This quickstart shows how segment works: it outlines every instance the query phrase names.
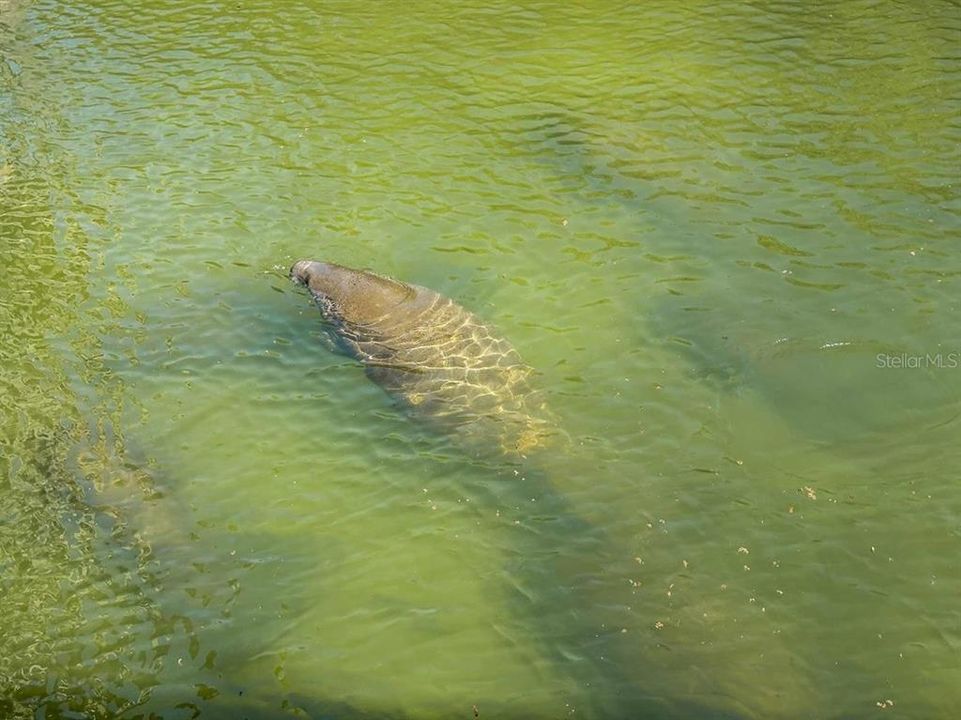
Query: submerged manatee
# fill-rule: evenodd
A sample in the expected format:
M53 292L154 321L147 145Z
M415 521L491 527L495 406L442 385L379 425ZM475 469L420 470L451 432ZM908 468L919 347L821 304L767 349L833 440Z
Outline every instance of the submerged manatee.
M302 260L292 266L289 277L308 288L339 345L364 365L370 378L414 411L455 431L462 438L496 442L505 453L521 454L544 443L550 435L544 404L530 386L532 372L509 342L495 335L481 320L461 306L431 289L405 283L369 271L352 269L330 263Z

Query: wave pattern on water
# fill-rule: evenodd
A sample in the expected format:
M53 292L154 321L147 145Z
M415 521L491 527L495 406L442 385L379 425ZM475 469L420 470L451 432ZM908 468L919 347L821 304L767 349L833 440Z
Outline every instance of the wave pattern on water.
M202 716L467 717L508 716L788 718L822 716L950 717L956 690L958 522L956 430L961 406L958 288L960 19L956 3L673 3L555 3L153 2L0 2L0 218L6 274L0 287L3 595L2 703L59 675L81 689L16 705L51 708L86 696L79 712L171 713L179 704ZM304 255L369 268L442 291L500 330L534 369L570 445L533 461L492 465L407 422L355 364L324 347L320 321L284 277L291 261Z

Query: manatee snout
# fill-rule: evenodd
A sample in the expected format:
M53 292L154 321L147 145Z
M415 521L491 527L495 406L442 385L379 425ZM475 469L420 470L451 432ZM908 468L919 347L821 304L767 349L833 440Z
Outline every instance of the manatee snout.
M314 263L308 260L300 260L291 267L289 274L290 279L304 286L308 286L311 274L311 267Z

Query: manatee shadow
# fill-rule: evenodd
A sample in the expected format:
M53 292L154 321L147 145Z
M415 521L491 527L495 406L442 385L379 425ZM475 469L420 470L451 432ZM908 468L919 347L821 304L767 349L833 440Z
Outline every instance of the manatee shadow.
M390 455L391 471L399 477L419 478L433 487L448 487L471 498L470 508L494 538L494 547L506 560L503 579L494 580L496 594L512 614L504 633L519 644L536 648L539 659L549 665L548 677L559 679L557 687L546 690L558 699L556 709L542 716L555 717L566 708L586 718L682 717L737 718L727 710L705 707L695 701L662 697L663 690L645 684L645 663L649 661L641 652L624 650L620 627L612 625L603 589L611 587L610 569L624 560L602 527L586 521L563 493L558 492L540 457L507 457L495 441L485 448L474 442L460 443L459 432L440 432L430 423L409 419L403 437L394 432ZM538 709L512 707L488 696L483 705L497 708L497 716L538 718ZM325 363L330 357L328 350L314 342L295 341ZM437 717L451 717L460 711L452 705L438 710ZM400 415L403 405L384 397L384 405ZM300 324L321 329L321 319L304 319ZM564 457L552 458L551 467L564 467ZM356 447L359 455L373 453L369 447ZM364 435L377 437L382 435L375 429Z
M494 451L467 456L453 438L433 433L430 426L407 420L408 434L392 437L391 472L402 477L415 477L438 493L445 487L453 494L470 498L469 509L485 527L495 550L504 558L503 575L490 583L491 602L504 605L508 619L499 621L501 631L521 646L530 649L551 669L547 675L557 687L531 689L560 697L555 710L548 711L500 699L495 695L481 695L459 705L457 697L450 697L428 717L472 717L471 706L475 701L482 717L557 718L567 705L581 718L659 718L666 720L694 717L733 720L741 717L727 710L684 698L665 696L664 688L646 684L644 664L655 660L637 652L623 653L620 627L611 627L602 590L610 587L609 569L620 556L603 529L583 519L565 495L558 492L536 459L512 461ZM367 717L363 712L373 712L373 717L404 717L403 711L340 707L344 718ZM326 712L331 705L301 689L297 700L306 711ZM369 452L369 448L358 448L358 453Z
M641 652L620 650L617 630L608 626L603 599L594 588L605 587L604 572L619 554L602 528L586 521L563 493L558 492L546 467L563 468L564 458L509 460L495 450L467 453L451 438L413 421L406 422L410 432L400 439L400 453L392 458L411 477L432 477L455 485L478 500L475 511L487 518L502 510L496 534L506 560L506 582L496 589L513 615L511 631L537 648L557 676L568 680L567 688L576 688L576 716L590 718L697 718L736 720L744 716L690 698L664 697L662 689L645 682L645 665L657 661ZM244 302L235 302L235 316L206 354L189 358L193 372L216 371L225 356L234 358L228 364L259 363L272 382L282 382L308 368L343 363L343 359L323 347L323 323L313 307L294 286L279 285L285 301L303 312L276 312L271 289L247 297L255 282L252 277L238 291ZM122 717L272 718L276 717L365 718L408 718L401 709L372 708L313 695L303 687L272 704L229 690L232 680L243 676L243 658L221 658L218 664L218 697L198 701L195 690L181 700L149 702L150 711L132 708ZM492 697L484 697L480 716L538 718L538 714ZM266 336L284 345L283 357L263 357L243 353ZM471 704L453 698L434 714L438 717L472 717ZM151 358L159 369L166 361L164 348ZM269 646L274 628L265 628L260 646ZM385 394L384 406L392 405ZM239 378L247 371L237 368Z

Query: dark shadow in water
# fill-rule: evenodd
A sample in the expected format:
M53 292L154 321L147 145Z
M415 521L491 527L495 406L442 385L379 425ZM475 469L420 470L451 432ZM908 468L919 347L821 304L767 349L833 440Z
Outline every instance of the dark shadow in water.
M751 329L718 308L695 313L681 303L664 302L647 318L650 329L686 363L691 380L711 386L723 395L753 395L803 437L825 446L840 448L849 443L875 440L904 427L906 417L933 423L950 417L961 398L961 385L956 381L957 371L947 365L960 357L948 347L932 347L930 353L896 342L847 335L789 336L776 337L770 330ZM903 358L912 358L920 364L930 359L930 365L907 371L885 367L883 363L904 362Z
M532 650L549 663L552 676L560 679L559 687L530 689L542 697L547 689L558 701L551 710L538 710L493 696L451 697L422 716L431 718L472 717L476 705L479 717L547 720L567 716L615 720L631 718L739 720L739 715L685 698L665 697L665 688L644 685L644 658L633 655L634 665L624 661L619 628L606 626L601 600L591 592L606 587L604 572L613 555L603 531L580 518L567 500L553 489L543 472L521 463L510 463L499 457L466 457L454 446L412 422L408 436L399 440L406 453L391 452L391 472L402 477L416 477L427 486L452 488L470 499L479 522L495 524L495 549L508 558L504 574L508 580L490 587L491 603L504 603L513 617L502 630L522 648ZM243 675L243 659L223 659L218 665L223 681L217 684L219 696L196 706L202 719L246 717L256 719L286 716L284 712L304 712L308 717L347 720L409 717L404 711L327 700L302 687L276 697L253 690L258 699L242 699L240 689L231 689L230 678ZM270 627L265 627L262 636L263 649L271 647Z
M637 651L624 651L624 636L605 607L610 601L610 571L621 563L621 556L601 528L585 521L565 497L556 491L546 473L529 463L514 466L474 464L460 481L467 491L484 498L486 507L502 508L504 538L512 548L514 559L505 568L512 582L505 591L520 634L525 634L550 660L558 676L568 679L575 692L570 695L570 710L575 717L600 718L699 718L732 720L739 716L686 699L670 696L671 689L645 684L646 664L657 660ZM499 707L496 717L517 715L518 708ZM554 466L565 464L555 458Z
M410 419L405 437L392 436L391 472L401 477L416 477L432 488L447 487L471 499L470 506L482 523L495 523L496 548L508 559L503 587L492 588L492 602L505 602L512 612L513 623L505 632L549 661L553 674L565 683L556 689L557 708L543 717L556 717L567 712L586 718L714 718L732 720L737 715L679 698L664 697L665 689L644 684L646 658L636 652L624 654L620 628L613 626L605 614L603 590L610 587L607 572L622 560L603 529L584 520L538 464L542 457L519 460L507 459L499 447L478 448L475 439L465 448L455 435L439 433L435 424ZM475 699L488 716L537 718L539 713L489 697ZM450 706L437 708L437 717L456 717L470 708L468 700L460 707L453 697ZM562 447L549 463L555 467L564 466ZM358 448L358 454L370 453L370 447ZM316 346L317 353L327 353L325 347Z
M502 582L491 583L491 602L505 604L513 618L507 632L549 664L550 675L558 679L556 711L542 714L545 719L561 717L572 709L574 718L698 718L734 720L738 715L684 698L665 696L666 689L645 682L645 663L657 661L638 650L625 651L620 627L613 625L606 608L605 590L610 588L609 571L623 560L603 529L584 520L566 497L556 489L544 467L564 467L563 447L543 466L541 457L515 461L505 458L498 448L467 452L453 438L412 420L403 436L391 435L390 472L400 477L416 477L432 487L447 487L469 498L480 522L497 524L485 534L494 537L495 549L507 559ZM172 687L162 680L144 706L128 710L122 717L147 717L151 711L175 717L189 709L202 718L262 718L291 716L352 719L406 717L403 711L324 699L299 686L287 694L237 687L237 678L246 677L248 658L273 649L276 639L286 633L285 622L265 619L257 647L245 647L245 657L218 656L215 671L203 674L212 689L208 699L198 699L195 688ZM294 345L293 354L316 356L319 364L330 358L329 350L316 340L319 314L309 313L292 323L288 316L252 310L266 337L282 338ZM470 718L476 702L480 717L523 717L537 720L538 714L496 697L449 699L432 716ZM201 636L201 654L218 647L216 635ZM230 349L229 337L209 359L212 368ZM292 291L285 301L303 302L302 294ZM360 456L373 452L368 445L356 449ZM163 581L169 591L173 578L168 575ZM258 539L247 536L246 542L256 544ZM359 372L357 382L367 382ZM378 438L376 428L368 435Z
M917 326L935 328L929 294L939 267L894 273L890 260L879 252L877 239L804 197L784 196L784 207L770 207L770 200L744 223L735 222L744 209L717 201L706 206L696 187L733 182L731 173L679 149L689 146L684 137L644 138L644 116L638 112L624 122L558 107L522 119L516 130L519 154L533 159L543 170L546 185L571 198L572 206L595 211L599 208L622 218L636 243L620 257L620 266L659 283L664 292L659 298L646 291L641 322L631 322L637 344L658 343L678 353L693 380L713 386L722 394L753 394L803 437L815 443L834 446L881 437L903 426L903 415L947 417L961 397L956 369L959 355L948 339L957 335L948 312L941 312L940 334L927 330L927 340L905 321L906 313L917 312ZM858 313L870 308L889 313L897 305L900 330L860 320ZM928 366L912 373L881 367L887 357L898 363L903 355ZM687 187L672 175L696 170L710 175ZM633 318L641 302L622 292L623 317ZM865 248L857 263L836 248L859 243ZM645 143L659 142L655 162L647 163ZM800 223L810 213L818 230L792 224L792 218ZM762 228L778 227L779 237L757 237ZM642 268L649 260L665 264L659 271ZM810 283L793 275L802 272Z

